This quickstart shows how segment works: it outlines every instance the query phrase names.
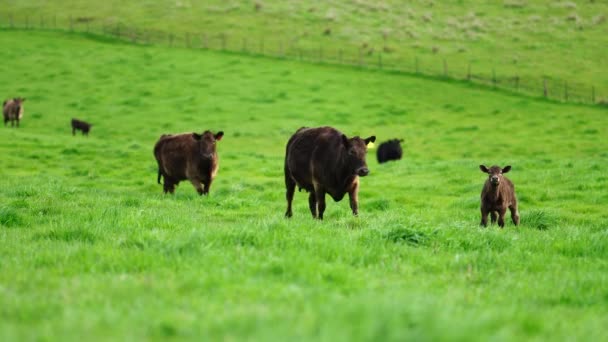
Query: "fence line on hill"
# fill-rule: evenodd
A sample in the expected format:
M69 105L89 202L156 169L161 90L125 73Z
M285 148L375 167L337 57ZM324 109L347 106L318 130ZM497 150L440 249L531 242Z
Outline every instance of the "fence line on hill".
M421 75L429 77L470 82L495 89L500 89L532 96L545 98L562 102L608 105L606 94L600 94L595 87L576 82L547 77L497 76L495 69L485 73L477 71L472 62L455 69L449 59L437 58L433 62L415 57L409 63L401 59L396 59L389 53L378 52L362 47L336 47L328 48L324 44L317 47L301 46L298 36L288 39L261 37L256 39L246 36L234 37L222 32L204 32L200 33L188 32L178 34L156 30L138 28L119 23L98 22L92 17L72 17L44 16L34 17L26 15L0 14L0 28L57 30L110 36L133 44L162 45L195 49L203 49L257 55L319 63L337 64L369 69L383 70Z

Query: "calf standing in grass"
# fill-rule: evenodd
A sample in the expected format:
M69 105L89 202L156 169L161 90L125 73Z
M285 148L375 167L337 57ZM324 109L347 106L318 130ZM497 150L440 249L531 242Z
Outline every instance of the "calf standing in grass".
M11 123L11 127L14 127L16 120L16 126L19 127L19 123L23 116L24 111L23 106L24 98L17 97L17 98L8 99L3 102L3 114L5 127L8 121L12 122Z
M83 135L89 136L88 135L88 134L92 125L84 121L79 120L74 118L71 120L72 132L74 136L76 131L77 130L81 130Z
M497 166L493 166L488 169L485 165L480 165L480 170L489 175L482 190L481 197L481 225L485 227L487 223L488 214L490 214L492 223L496 222L498 215L498 224L501 228L504 227L504 218L507 208L510 210L513 223L518 226L520 220L517 205L517 201L513 183L507 178L502 175L510 171L511 166L507 166L503 168Z
M221 131L216 134L206 130L203 134L189 133L170 135L162 135L157 142L154 148L154 154L158 164L158 176L157 180L160 185L161 175L164 180L164 193L174 193L175 187L180 181L188 179L196 189L199 195L208 194L211 184L217 173L219 166L219 162L216 147L216 142L222 139L224 133Z
M365 159L367 150L367 143L376 141L375 135L364 139L357 136L350 139L336 129L330 127L310 128L302 127L289 140L287 144L284 169L285 177L287 206L286 217L292 217L292 202L296 186L300 189L304 188L309 194L309 208L314 218L322 219L326 207L324 194L328 193L336 202L341 200L345 194L349 194L351 208L354 215L358 215L358 200L359 178L369 174Z

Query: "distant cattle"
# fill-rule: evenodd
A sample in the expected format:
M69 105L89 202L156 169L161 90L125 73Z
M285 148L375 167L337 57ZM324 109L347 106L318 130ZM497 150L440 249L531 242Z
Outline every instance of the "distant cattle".
M401 142L403 142L403 139L393 139L384 142L380 144L377 150L377 157L378 163L383 163L392 160L400 160L402 157L402 153Z
M8 99L3 102L3 111L4 123L6 127L8 121L12 122L11 123L11 127L15 127L15 120L16 122L16 126L19 127L20 120L22 119L24 111L23 106L24 98L17 97L17 98Z
M154 146L154 154L158 164L158 176L157 181L160 185L161 176L164 180L164 193L174 193L175 187L180 181L188 179L196 189L199 195L208 194L211 184L217 173L219 166L219 162L216 147L216 142L222 139L224 133L221 131L215 134L210 131L206 131L201 134L193 133L188 133L172 135L162 135Z
M507 208L510 210L512 220L515 225L518 225L520 220L514 186L510 180L502 175L512 170L510 165L503 168L495 165L488 169L485 165L479 165L481 171L488 174L488 178L485 183L481 193L481 226L487 226L487 218L489 213L491 217L491 223L495 223L498 215L498 224L501 228L504 227L504 218Z
M313 218L323 219L323 215L326 207L325 194L328 193L336 202L341 200L345 194L349 194L351 208L354 215L358 215L358 200L359 178L370 174L366 162L367 143L376 141L375 135L364 139L357 136L350 139L339 131L331 127L308 128L302 127L288 140L284 167L285 177L287 206L286 217L292 217L292 203L296 186L309 192L309 207Z
M73 118L71 121L72 130L72 134L75 135L76 131L77 130L83 131L82 132L82 134L88 136L88 134L91 128L92 124L86 123L88 122L83 121Z

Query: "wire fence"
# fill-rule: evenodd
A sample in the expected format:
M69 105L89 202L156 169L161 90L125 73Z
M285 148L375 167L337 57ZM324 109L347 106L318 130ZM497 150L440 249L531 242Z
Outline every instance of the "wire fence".
M39 16L35 17L26 15L0 14L0 27L7 29L30 29L57 30L109 36L132 44L160 45L196 49L204 49L298 60L309 62L346 65L361 68L375 69L415 74L444 79L464 81L496 89L563 102L574 103L608 105L608 97L593 86L546 76L528 77L497 75L496 70L484 73L477 70L472 63L453 62L443 58L415 57L409 62L397 57L390 53L385 53L362 46L346 46L334 43L330 48L325 43L315 47L301 41L301 37L284 38L280 37L263 37L238 36L220 32L184 32L180 34L125 25L111 18L101 22L98 18L88 17Z

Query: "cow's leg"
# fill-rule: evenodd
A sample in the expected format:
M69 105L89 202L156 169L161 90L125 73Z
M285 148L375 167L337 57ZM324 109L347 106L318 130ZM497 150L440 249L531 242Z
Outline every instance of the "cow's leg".
M490 214L491 219L491 223L494 224L496 223L497 219L498 216L496 211L491 211Z
M481 210L481 221L480 225L484 227L488 226L487 225L489 211L486 209L482 207Z
M204 190L200 180L195 178L189 180L191 181L191 182L196 189L199 195L203 195L204 194Z
M171 178L164 175L163 178L164 178L163 189L165 194L168 193L169 193L173 194L175 190L175 186L176 182L172 179Z
M354 216L358 216L358 192L359 186L358 182L353 185L354 186L350 189L349 194L350 206L353 214Z
M323 220L323 215L326 207L325 196L325 191L323 188L319 187L315 189L315 196L317 204L318 216L317 216L319 220Z
M212 181L210 178L209 180L204 183L203 194L204 195L208 195Z
M309 194L309 198L308 200L309 204L309 208L313 217L313 218L317 218L317 205L316 196L314 191L311 191Z
M511 217L513 222L515 226L519 225L520 220L519 211L518 213L517 203L515 203L509 207L510 213L511 213Z
M287 205L287 209L285 215L287 218L292 217L292 203L295 191L296 184L294 180L288 175L286 170L285 178L286 194Z
M498 223L499 227L503 228L504 226L504 217L506 212L506 208L500 208L499 212Z

